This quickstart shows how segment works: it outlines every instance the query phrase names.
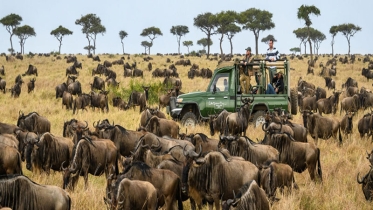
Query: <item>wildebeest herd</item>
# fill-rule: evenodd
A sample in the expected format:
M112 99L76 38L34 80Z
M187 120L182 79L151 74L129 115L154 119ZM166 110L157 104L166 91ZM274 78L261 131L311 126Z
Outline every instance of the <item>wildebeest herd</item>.
M108 61L98 65L92 73L82 70L78 73L76 68L82 69L82 63L75 58L71 62L75 67L66 70L67 81L56 87L52 98L62 98L62 105L76 113L68 120L61 121L58 125L52 124L50 113L40 110L27 113L18 110L18 120L0 123L0 158L5 163L1 165L0 192L4 192L0 198L0 205L18 209L40 209L40 202L48 209L69 209L76 200L69 197L77 190L80 176L84 177L84 189L89 189L95 176L100 177L105 173L106 185L103 201L109 209L183 209L187 202L191 209L199 209L206 205L219 209L268 209L291 193L307 186L297 183L295 174L308 171L307 180L314 181L318 185L326 182L324 165L322 159L327 153L320 148L318 138L326 140L333 137L341 148L351 139L351 135L358 132L363 140L372 135L373 121L370 98L371 91L358 85L356 80L350 77L338 89L334 75L325 75L326 88L314 86L307 78L300 78L297 85L301 123L297 123L294 116L290 116L286 110L277 109L273 112L266 112L266 123L254 134L249 119L249 105L255 102L255 96L248 98L242 98L242 107L234 113L224 111L211 116L208 125L200 125L209 128L211 137L207 136L207 130L183 133L179 123L168 119L163 107L169 103L170 97L179 95L182 87L187 87L190 80L181 82L178 74L189 75L191 80L198 75L202 77L198 65L192 65L190 72L177 72L171 68L163 80L169 84L166 94L159 97L159 103L152 108L148 100L152 85L142 87L143 91L132 91L128 99L116 96L109 100L108 79L112 79L118 86L125 85L117 81L115 70L109 71L111 66ZM108 115L110 106L115 105L120 109L128 111L130 107L139 106L140 114L135 120L136 127L127 127L125 122L116 123L104 118L95 121L84 117L89 107L101 109L100 116ZM60 178L57 186L37 184L25 175L25 170L48 176L58 173ZM364 198L371 201L371 191L373 187L370 183L371 171L356 180L362 184ZM39 82L43 71L30 66L23 77L35 72L39 74L36 82L32 74L33 83ZM84 74L93 75L89 83L80 83L77 79ZM32 193L39 188L45 189L41 197ZM27 198L29 205L25 207L23 202L18 202L20 197ZM132 66L128 64L129 70L139 68L139 61ZM82 90L89 84L91 92L85 94ZM126 66L122 58L115 64ZM22 78L20 74L16 83L22 85ZM13 190L14 186L22 190L20 194ZM354 118L358 120L356 127L352 126ZM60 133L55 133L54 127L59 127ZM108 78L101 80L100 73ZM370 152L367 160L373 159ZM141 75L152 77L151 73ZM128 77L135 77L134 71Z

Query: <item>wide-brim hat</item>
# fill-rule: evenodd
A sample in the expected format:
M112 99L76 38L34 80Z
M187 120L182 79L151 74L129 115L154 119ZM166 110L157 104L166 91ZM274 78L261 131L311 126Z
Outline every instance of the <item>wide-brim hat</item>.
M248 47L244 50L248 51L251 51L251 47Z

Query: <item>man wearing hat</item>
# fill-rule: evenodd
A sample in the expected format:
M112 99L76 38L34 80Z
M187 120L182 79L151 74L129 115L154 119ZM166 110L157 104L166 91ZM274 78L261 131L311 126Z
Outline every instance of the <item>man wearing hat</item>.
M268 94L278 94L283 92L284 88L283 76L283 72L281 71L280 71L276 73L272 80L272 84L268 84L266 92Z
M249 66L246 64L252 63L254 58L251 53L251 47L248 47L244 50L246 50L246 54L244 59L240 62L241 64L239 74L240 72L240 82L242 90L242 92L246 94L249 93L250 87L251 86L250 81L249 68L251 71L252 67L253 66Z

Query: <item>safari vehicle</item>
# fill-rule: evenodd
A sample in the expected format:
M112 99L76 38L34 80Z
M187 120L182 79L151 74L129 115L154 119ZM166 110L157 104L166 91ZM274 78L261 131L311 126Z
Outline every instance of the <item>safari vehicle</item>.
M167 110L169 115L175 120L180 120L184 126L195 126L196 123L209 120L209 116L220 113L224 109L230 112L235 112L241 107L241 98L254 97L254 101L250 106L251 117L248 121L253 123L255 127L265 122L264 116L267 111L273 111L275 107L290 111L293 115L297 114L297 92L294 90L290 90L290 71L289 62L285 60L279 60L275 62L271 62L264 60L256 60L250 66L248 71L251 79L251 87L249 92L243 93L240 82L240 68L246 68L249 66L242 66L242 64L236 64L232 63L218 67L214 72L213 76L205 92L193 92L180 95L176 98L171 98L170 105ZM282 93L276 94L266 94L267 84L271 83L274 73L274 67L276 67L275 71L283 71L284 89ZM224 80L228 82L227 87L224 87Z

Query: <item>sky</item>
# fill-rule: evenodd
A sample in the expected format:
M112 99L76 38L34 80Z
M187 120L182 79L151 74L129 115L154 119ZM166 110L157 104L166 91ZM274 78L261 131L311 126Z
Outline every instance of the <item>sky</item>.
M207 37L205 33L193 25L195 16L208 12L215 14L224 11L230 10L241 12L251 8L265 10L273 14L272 20L275 24L275 28L260 32L258 47L260 54L264 54L269 46L259 41L271 33L277 40L274 46L282 53L289 54L292 47L299 47L300 40L295 37L293 30L304 27L304 21L297 18L297 10L302 4L315 6L320 9L321 16L311 15L312 26L325 34L326 38L320 45L319 54L331 53L331 36L329 32L330 26L348 23L352 23L363 28L351 38L351 54L365 54L372 53L369 41L373 32L373 26L370 16L373 5L373 0L284 0L280 1L260 0L255 1L249 0L244 1L232 0L134 0L130 1L122 0L91 0L87 1L81 0L66 0L62 1L40 0L16 0L10 1L0 0L0 19L12 13L20 15L23 20L20 26L28 25L34 28L36 36L27 39L24 48L26 54L30 52L37 53L47 53L58 50L59 41L49 33L60 25L73 31L72 35L64 36L62 44L61 53L66 54L88 53L83 48L89 44L81 30L81 25L75 25L75 21L85 15L92 13L100 17L102 25L106 26L106 33L97 35L96 44L96 54L109 53L122 53L122 47L119 36L119 31L124 29L129 35L123 40L125 52L130 54L143 53L145 48L141 46L141 41L150 41L148 37L139 36L143 29L154 26L160 28L163 35L154 39L150 54L163 53L178 53L177 37L170 33L171 26L186 25L190 32L181 38L181 42L188 40L193 41L193 45L188 49L197 51L204 47L197 45L197 40ZM243 30L233 38L233 53L245 53L245 49L249 46L255 51L255 37L252 31ZM346 37L338 33L335 39L334 52L340 54L348 54L348 43ZM10 36L4 26L0 23L0 53L5 52L10 48ZM211 37L213 44L211 48L211 53L220 53L219 36L215 35ZM228 38L224 38L222 45L223 53L230 53L230 46ZM13 36L13 46L16 51L20 51L19 37ZM187 48L181 44L180 49L181 53L188 53ZM302 54L304 49L302 44Z

